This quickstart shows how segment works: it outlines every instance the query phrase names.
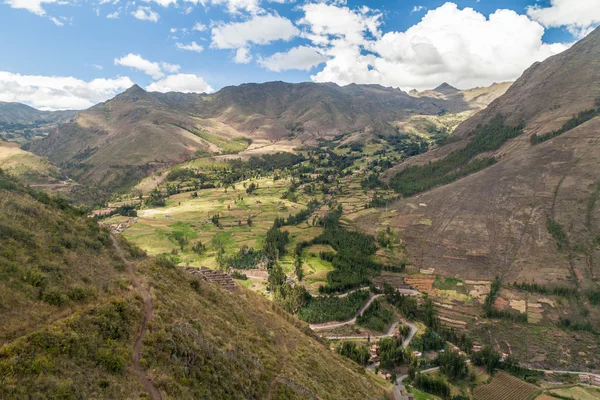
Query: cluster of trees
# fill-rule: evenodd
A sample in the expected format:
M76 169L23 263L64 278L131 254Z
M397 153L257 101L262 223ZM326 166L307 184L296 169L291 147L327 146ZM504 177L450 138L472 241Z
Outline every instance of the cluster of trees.
M409 356L402 346L402 342L401 338L391 337L382 339L378 342L379 348L378 353L380 361L380 367L387 370L393 370L397 366L401 365L409 360Z
M497 369L503 370L519 378L531 383L537 384L539 380L543 375L543 372L532 370L521 365L516 359L509 355L503 362L500 355L492 346L484 346L482 350L472 353L470 357L472 363L477 366L485 367L485 368L490 375Z
M355 342L349 341L343 341L336 349L337 353L350 359L354 361L360 365L367 365L370 358L370 353L368 349L364 346Z
M383 306L379 300L375 300L363 313L362 315L357 317L357 324L373 331L384 332L391 324L393 316L393 312Z
M565 231L559 223L549 216L547 217L546 226L548 231L555 240L556 242L557 248L560 252L568 247L567 238Z
M389 185L399 193L408 197L420 192L428 190L436 186L448 183L494 164L497 159L488 157L476 158L480 154L498 149L507 141L522 134L523 124L515 127L504 125L504 117L498 116L489 123L476 129L470 142L464 148L454 151L442 159L427 164L407 167L392 178Z
M313 297L301 308L297 314L300 319L310 323L321 323L331 321L343 321L352 318L366 302L370 296L368 290L364 290L354 292L345 297L328 296L318 297Z
M188 168L179 168L172 170L166 175L165 179L170 182L177 181L182 181L180 182L191 180L195 180L197 179L203 182L207 180L206 176L194 169Z
M276 262L281 256L285 255L286 251L285 247L289 242L289 231L282 231L278 226L274 224L267 232L263 248L263 253L270 263Z
M469 375L469 371L465 356L458 353L447 349L439 355L440 372L447 376L451 382L455 382L464 379Z
M262 250L256 250L247 246L243 246L238 252L229 257L224 257L223 260L224 263L227 268L240 269L252 269L265 260L265 256Z
M160 190L156 188L154 188L146 199L144 199L144 205L148 207L164 207L166 204L166 198Z
M411 135L404 133L398 132L398 135L388 136L379 135L378 137L385 140L387 142L393 147L395 152L400 153L407 157L414 156L425 152L428 150L429 146L426 140L421 137L415 135Z
M439 334L434 330L430 328L426 328L425 332L420 336L415 337L411 343L411 347L420 351L438 351L444 348L446 343L446 339Z
M414 378L411 383L415 387L420 390L439 396L443 398L449 398L451 394L451 389L449 385L441 375L431 376L424 374L418 373Z
M384 292L386 300L389 304L391 304L406 318L410 320L414 320L417 316L418 310L418 306L416 297L403 295L397 291L387 283L384 283Z
M576 287L556 286L550 287L533 282L534 283L529 283L525 282L519 283L515 282L512 286L518 289L528 292L533 293L537 293L547 295L551 295L560 296L568 298L575 298L580 297Z
M583 111L574 116L566 122L564 123L562 127L556 130L539 135L537 134L533 134L530 139L532 145L535 145L544 142L560 135L567 132L588 121L594 118L600 114L600 100L596 100L598 108Z
M320 255L332 263L334 270L327 274L327 285L319 288L320 293L327 293L342 292L369 284L371 274L379 272L383 269L401 271L402 267L385 266L372 260L372 256L377 248L374 239L370 236L358 232L348 231L339 227L339 220L342 214L342 209L340 205L328 212L324 217L319 220L319 224L326 228L323 233L310 241L306 241L298 243L295 250L296 255L301 255L304 248L316 244L328 244L337 251L334 253Z
M321 204L315 199L313 199L307 204L307 208L300 211L294 215L290 214L287 218L275 218L274 225L278 227L286 226L290 226L297 225L307 220L312 214Z

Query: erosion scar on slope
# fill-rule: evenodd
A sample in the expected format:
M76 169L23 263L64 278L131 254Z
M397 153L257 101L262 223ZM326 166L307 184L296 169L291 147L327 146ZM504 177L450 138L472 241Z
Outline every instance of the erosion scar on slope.
M161 400L161 396L159 391L154 386L140 366L139 364L142 341L147 331L148 323L152 318L153 308L151 299L147 290L142 286L135 273L132 263L125 257L125 253L115 236L111 234L111 238L114 246L120 258L126 265L134 285L143 298L144 306L144 316L141 328L135 341L133 356L134 369L143 387L149 394L151 400Z

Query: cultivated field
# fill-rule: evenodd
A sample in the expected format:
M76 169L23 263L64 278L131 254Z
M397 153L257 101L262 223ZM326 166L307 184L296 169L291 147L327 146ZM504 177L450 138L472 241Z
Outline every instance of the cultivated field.
M537 392L539 391L539 388L533 385L520 380L504 372L497 372L490 384L489 384L478 387L472 391L476 400L527 400Z

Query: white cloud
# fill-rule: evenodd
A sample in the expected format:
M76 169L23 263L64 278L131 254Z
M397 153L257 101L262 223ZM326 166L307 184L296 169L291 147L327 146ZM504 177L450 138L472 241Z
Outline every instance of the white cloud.
M187 93L211 93L215 91L203 78L192 74L178 74L174 75L170 75L165 78L150 84L146 89L149 91L162 92L164 93L173 91Z
M423 10L427 9L427 7L420 5L418 6L414 6L412 10L411 9L411 14L416 13L414 12L419 12Z
M4 2L12 8L19 9L24 9L29 11L37 15L41 16L45 15L45 9L41 6L45 3L55 3L59 0L5 0Z
M306 46L300 46L291 49L287 52L276 53L266 58L260 59L259 63L268 70L278 72L288 70L303 70L308 71L314 67L326 61L328 59L314 48Z
M152 62L140 56L142 55L130 53L123 57L114 59L114 64L133 68L141 71L150 76L154 79L158 79L164 77L166 73L175 73L179 71L180 65L161 62Z
M348 7L322 3L309 3L301 7L305 15L298 23L307 27L309 31L304 33L304 36L315 44L322 45L328 44L334 41L356 44L362 44L366 41L365 36L379 37L381 34L379 27L381 23L382 16L379 12L372 10L367 7L363 7L357 10L352 10Z
M88 82L72 77L23 75L0 71L0 101L25 103L37 108L46 110L69 109L84 109L113 97L121 91L133 85L132 81L127 77L120 77L112 79L95 79Z
M172 4L176 4L177 2L177 0L142 0L145 2L154 2L158 4L163 7L167 7Z
M102 70L103 68L104 67L98 64L91 64L92 67L97 70Z
M159 14L152 10L150 7L139 6L136 10L131 13L136 19L149 21L153 22L157 22L159 18Z
M455 86L463 88L485 85L500 81L514 80L535 61L540 61L567 48L561 44L545 44L541 41L545 30L541 25L511 10L498 10L487 18L471 8L459 9L455 3L447 3L436 9L428 11L420 22L404 32L391 31L383 35L378 34L381 21L376 12L363 9L353 11L345 7L328 5L321 3L304 5L305 16L301 22L309 27L306 37L311 39L329 59L322 70L310 77L316 82L335 82L339 84L360 83L374 83L406 89L414 88L421 89L432 88L445 81Z
M63 22L57 18L53 17L49 17L50 20L57 26L63 26L64 24L64 22Z
M196 22L192 29L192 30L197 31L205 31L207 28L207 26L199 22Z
M244 11L253 14L257 14L263 11L259 5L261 0L190 0L193 2L199 2L204 5L210 4L215 5L222 5L227 7L228 12L235 14Z
M591 32L591 28L600 23L600 3L596 0L550 0L550 6L546 7L538 5L529 6L526 13L534 20L547 27L557 27L566 26L571 33L578 37L582 37Z
M170 33L176 33L178 29L176 28L170 28Z
M116 11L112 13L109 13L106 17L106 18L111 19L118 19L120 16L120 11Z
M247 64L251 61L253 57L252 56L247 48L238 48L235 54L234 61L234 62L238 64Z
M243 22L223 23L219 24L212 28L212 40L211 47L222 49L236 49L246 47L250 44L257 44L264 45L277 40L289 40L299 34L298 30L289 19L274 14L259 16L255 16L248 20Z
M179 49L190 51L194 51L195 52L200 53L204 50L203 46L199 45L194 41L193 41L187 45L182 43L177 42L176 45Z

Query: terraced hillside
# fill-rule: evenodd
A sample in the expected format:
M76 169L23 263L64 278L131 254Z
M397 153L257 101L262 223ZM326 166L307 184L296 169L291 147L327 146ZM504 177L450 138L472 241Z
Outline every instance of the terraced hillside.
M38 398L138 398L148 396L134 370L132 359L139 359L140 373L157 392L150 398L371 398L378 399L385 395L384 389L362 373L358 366L332 352L310 336L301 331L302 325L261 297L242 288L232 292L197 278L162 258L154 259L122 240L125 256L133 262L133 274L128 272L123 259L116 251L108 233L65 202L23 187L0 172L0 266L0 397L4 399ZM139 354L133 351L144 316L150 320ZM137 282L150 294L143 302ZM148 315L148 305L154 312Z
M454 135L459 141L412 158L387 172L390 181L407 196L394 204L390 224L399 228L412 262L420 269L432 269L433 273L470 279L492 279L499 274L508 282L534 280L539 283L568 283L580 285L585 288L600 274L598 243L598 220L600 213L598 198L600 147L600 118L592 111L599 107L596 99L600 96L600 68L591 67L600 65L600 28L570 49L530 68L508 90L485 110L458 126ZM532 144L531 136L553 131L563 126L568 127L566 132L539 144ZM373 230L376 220L388 220L383 213L380 217L368 216L360 222L365 230ZM424 165L433 160L439 160L428 166L405 169L408 165ZM575 115L584 111L593 118L585 120ZM561 228L566 237L557 240L557 227ZM514 126L520 123L524 126L522 133Z

